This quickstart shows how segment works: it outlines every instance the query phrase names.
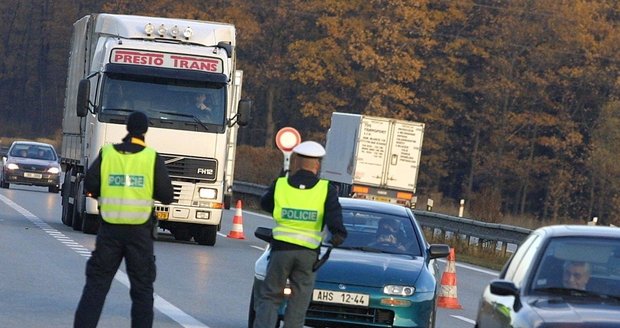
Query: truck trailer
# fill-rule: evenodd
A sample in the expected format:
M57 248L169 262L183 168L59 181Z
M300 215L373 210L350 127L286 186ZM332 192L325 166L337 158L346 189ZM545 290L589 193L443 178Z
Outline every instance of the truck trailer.
M326 147L326 154L323 159L321 169L321 178L329 180L338 186L339 196L368 199L398 204L409 207L415 207L415 196L425 124L421 123L373 116L335 112L331 116L331 124L327 134Z
M74 22L69 60L62 128L61 162L63 166L64 178L61 189L62 209L62 223L87 233L96 233L99 225L97 200L85 194L83 186L84 175L90 164L98 155L102 146L112 143L119 143L126 134L126 118L132 111L143 111L149 118L149 127L146 137L146 144L155 149L164 159L174 187L174 201L169 206L155 202L154 212L160 228L170 231L177 240L189 241L193 238L199 245L215 245L223 210L230 207L238 127L246 124L250 114L251 101L241 99L242 71L236 68L236 55L235 26L224 23L179 19L101 13L88 15ZM196 110L195 101L200 94L207 99L211 112Z

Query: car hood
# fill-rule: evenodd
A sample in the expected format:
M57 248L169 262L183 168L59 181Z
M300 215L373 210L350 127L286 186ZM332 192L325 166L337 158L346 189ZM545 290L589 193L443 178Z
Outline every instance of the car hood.
M350 285L359 285L371 287L382 287L387 284L415 284L424 268L424 259L421 257L412 257L408 255L400 255L380 253L372 253L339 249L333 249L329 258L317 273L317 282L332 283L342 283Z
M601 299L596 298L557 298L548 298L535 300L530 304L532 308L547 325L566 323L584 323L578 327L596 327L600 328L609 327L617 327L620 319L620 302L610 303L601 303Z

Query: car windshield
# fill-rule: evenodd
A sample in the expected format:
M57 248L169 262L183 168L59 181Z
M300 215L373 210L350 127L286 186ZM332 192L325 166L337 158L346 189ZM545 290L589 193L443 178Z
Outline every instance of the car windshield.
M343 222L348 232L348 236L345 241L339 248L343 248L354 249L367 252L376 252L398 254L405 254L413 256L422 256L417 236L414 232L415 227L410 217L393 216L387 213L363 211L343 208Z
M119 74L107 74L103 82L101 101L101 119L107 120L119 116L127 115L133 111L138 110L145 112L151 119L151 126L168 128L175 123L175 128L216 132L222 131L225 123L226 95L226 84L196 81L187 81L170 78L158 78ZM205 129L210 124L211 128Z
M54 161L57 159L54 151L52 147L45 145L21 144L14 144L9 153L10 157L14 157L27 158Z
M553 238L549 243L548 243L531 285L532 292L544 292L559 295L586 296L601 295L616 298L620 297L620 239L573 237Z

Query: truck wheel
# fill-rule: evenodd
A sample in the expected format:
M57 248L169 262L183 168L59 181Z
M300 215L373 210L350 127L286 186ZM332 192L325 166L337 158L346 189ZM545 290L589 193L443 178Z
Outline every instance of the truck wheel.
M48 189L49 192L52 193L59 193L59 187L57 186L49 186Z
M214 246L216 241L217 231L217 225L196 225L194 228L193 235L194 239L197 243L201 245Z
M100 222L99 221L99 216L94 214L83 213L82 218L82 231L87 234L96 234L98 230Z
M69 198L72 194L70 178L71 178L71 171L66 172L64 181L62 187L62 206L61 221L67 226L72 226L73 218L73 204L69 204Z
M178 228L174 229L173 233L172 233L175 239L175 240L184 241L190 241L192 237L192 233L191 233L189 228L185 227L181 228Z
M82 192L80 182L81 178L80 174L76 174L75 183L71 185L77 190L71 193L75 196L73 205L72 226L73 230L78 231L82 231L82 226L83 217L81 209L85 206L80 206L79 202L84 200L79 198Z
M0 187L6 189L10 188L9 187L9 183L5 182L3 178L1 181L0 179Z
M81 214L82 213L78 213L78 208L75 203L72 207L73 209L72 222L72 226L73 230L77 231L81 231L82 229L82 224L83 218Z

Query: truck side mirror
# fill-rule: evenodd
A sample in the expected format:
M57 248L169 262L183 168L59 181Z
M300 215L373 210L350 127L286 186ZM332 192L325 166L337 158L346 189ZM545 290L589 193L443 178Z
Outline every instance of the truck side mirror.
M90 83L88 79L84 79L79 82L78 90L76 107L77 117L83 117L87 115L89 108Z
M251 114L252 101L247 99L244 99L239 101L238 107L237 118L237 123L241 126L246 126L249 122Z

